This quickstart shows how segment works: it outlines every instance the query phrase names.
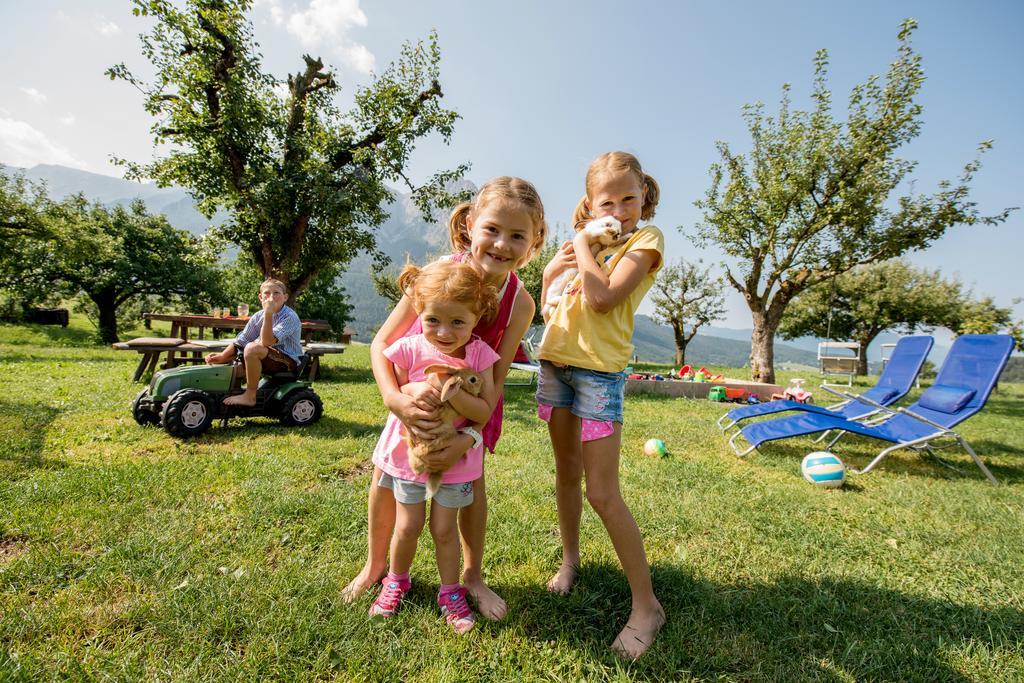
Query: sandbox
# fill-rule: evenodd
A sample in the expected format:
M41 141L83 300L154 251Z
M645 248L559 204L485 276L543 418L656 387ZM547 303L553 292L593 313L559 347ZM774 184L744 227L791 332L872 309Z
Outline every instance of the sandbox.
M783 387L778 385L749 381L727 379L720 382L696 382L673 380L664 380L630 379L626 381L625 394L647 394L689 398L706 399L711 388L715 386L724 386L730 389L742 389L757 396L760 401L770 401L772 394L782 393Z

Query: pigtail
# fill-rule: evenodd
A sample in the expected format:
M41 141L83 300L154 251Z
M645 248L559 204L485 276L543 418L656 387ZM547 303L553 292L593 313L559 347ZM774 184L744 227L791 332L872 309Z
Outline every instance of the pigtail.
M398 277L398 285L401 291L410 299L414 307L418 312L420 310L414 288L416 282L422 273L422 269L411 261L407 261Z
M641 212L641 218L644 220L649 220L654 217L656 207L660 198L660 189L658 184L653 177L646 173L643 173L643 184L646 190Z
M453 208L448 224L450 244L453 252L458 253L469 251L471 242L468 225L468 219L472 209L472 204L469 202L463 202Z
M587 205L587 197L585 194L579 201L573 213L573 224L574 230L578 232L583 228L584 224L590 221L593 217Z
M535 225L535 231L534 240L529 250L521 263L517 264L517 269L521 268L534 259L542 250L546 241L548 232L548 227L546 222L542 217Z
M481 320L490 322L496 317L499 308L498 291L496 287L481 280L480 283L477 306Z

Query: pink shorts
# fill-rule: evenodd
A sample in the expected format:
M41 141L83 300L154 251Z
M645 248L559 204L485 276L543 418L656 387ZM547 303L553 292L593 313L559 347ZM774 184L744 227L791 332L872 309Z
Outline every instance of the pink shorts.
M610 421L598 421L585 418L581 418L582 422L581 427L581 442L586 442L600 439L611 435L614 430L614 423ZM538 417L545 422L550 422L553 406L542 404L538 404Z

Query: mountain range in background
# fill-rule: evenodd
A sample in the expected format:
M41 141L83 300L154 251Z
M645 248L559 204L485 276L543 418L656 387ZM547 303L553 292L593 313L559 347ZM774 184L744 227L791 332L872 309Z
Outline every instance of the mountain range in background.
M77 193L108 206L127 205L136 199L142 199L151 213L163 213L172 225L200 235L226 218L220 214L209 220L195 209L195 203L187 190L178 187L160 188L150 183L141 183L56 165L38 165L26 170L0 165L0 172L21 172L30 180L46 183L50 196L59 199ZM447 251L448 235L444 221L425 221L407 193L394 191L394 199L387 207L390 216L376 231L378 248L392 260L389 272L397 273L407 257L419 263ZM375 267L369 255L361 255L350 263L341 281L353 306L351 326L357 331L357 339L368 342L392 306L376 293L370 276ZM687 362L703 365L745 366L749 361L751 330L709 326L698 333L687 348ZM658 324L647 315L637 315L633 339L635 353L642 361L672 363L674 356L674 343L671 328ZM805 337L775 344L775 357L778 368L816 367L817 338ZM930 358L937 365L945 356L951 335L936 331L936 342ZM899 335L882 333L869 348L869 360L880 360L880 344L894 342ZM476 189L471 183L465 182L463 187Z

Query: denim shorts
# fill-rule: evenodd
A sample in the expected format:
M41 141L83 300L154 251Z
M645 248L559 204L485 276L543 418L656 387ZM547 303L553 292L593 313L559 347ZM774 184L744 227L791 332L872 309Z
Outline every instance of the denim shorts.
M586 369L573 366L557 366L549 361L541 360L538 386L536 397L539 404L560 408L569 408L573 414L581 418L601 422L623 422L623 401L626 376L624 372L606 372Z
M408 505L423 503L426 499L426 483L396 478L386 473L383 473L378 483L381 487L391 489L397 502ZM433 499L438 504L447 508L461 508L471 505L474 499L473 482L442 484Z

